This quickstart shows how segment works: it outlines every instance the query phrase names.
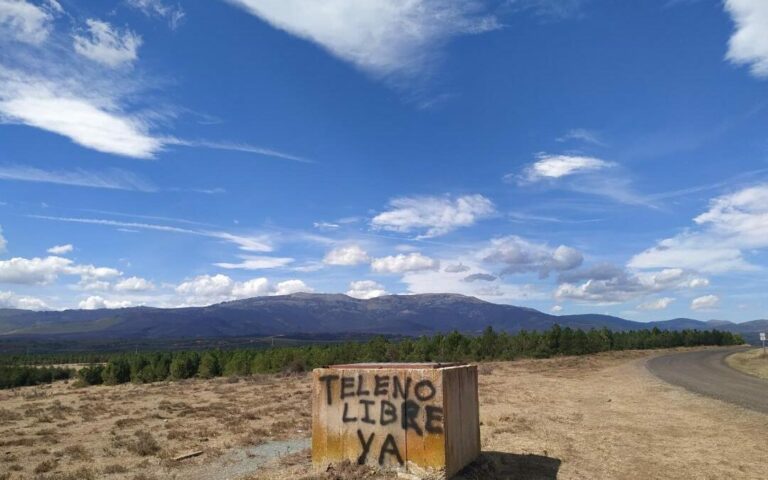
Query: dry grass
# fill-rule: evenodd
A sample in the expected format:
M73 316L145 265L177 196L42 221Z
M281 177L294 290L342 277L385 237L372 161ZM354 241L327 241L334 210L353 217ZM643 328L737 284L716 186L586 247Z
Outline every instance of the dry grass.
M764 355L762 348L736 353L727 357L726 361L729 366L745 373L765 379L768 379L768 355Z
M587 357L491 363L481 366L480 386L483 457L463 474L463 480L536 479L638 479L719 478L764 479L765 433L768 429L768 417L695 395L659 381L645 370L643 362L655 352L618 352ZM310 429L309 377L300 375L287 377L261 376L256 378L199 380L142 385L76 388L60 383L0 392L0 479L78 480L100 479L133 480L217 478L199 476L202 466L215 464L228 452L274 440L308 437ZM263 465L251 478L262 480L323 480L392 479L394 475L352 465L341 465L325 472L313 472L308 451L279 457ZM170 460L178 454L202 449L203 455L178 462Z
M245 378L233 383L229 379L196 380L140 385L98 386L75 388L62 382L51 385L0 391L0 479L54 479L58 480L100 478L119 480L187 478L185 472L200 464L210 462L229 449L255 445L272 440L306 436L310 430L308 377L294 375ZM169 460L178 454L203 449L203 456L181 462Z

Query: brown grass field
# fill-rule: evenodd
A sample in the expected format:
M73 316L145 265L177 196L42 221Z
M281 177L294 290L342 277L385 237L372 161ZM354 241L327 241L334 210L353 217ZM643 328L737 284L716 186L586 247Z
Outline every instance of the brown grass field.
M763 348L751 350L745 352L741 352L728 356L726 360L729 366L745 373L765 379L768 379L768 355L763 355Z
M170 479L381 479L398 477L343 465L329 472L313 473L305 447L310 425L310 387L307 375L292 375L172 382L144 385L74 388L67 383L0 391L0 479L129 479L133 480ZM484 456L460 477L466 479L765 479L767 475L768 416L692 394L654 378L644 367L644 360L662 351L629 351L577 357L481 364L480 373L481 434ZM174 462L175 455L202 450L202 455Z

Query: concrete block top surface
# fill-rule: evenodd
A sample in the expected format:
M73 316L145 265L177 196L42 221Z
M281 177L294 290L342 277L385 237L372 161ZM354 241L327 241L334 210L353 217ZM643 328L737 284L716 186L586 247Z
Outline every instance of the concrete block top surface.
M466 366L469 364L456 362L445 363L435 362L415 362L411 363L367 363L341 364L331 365L323 368L336 369L358 369L362 370L379 369L395 370L406 369L436 369L462 366Z

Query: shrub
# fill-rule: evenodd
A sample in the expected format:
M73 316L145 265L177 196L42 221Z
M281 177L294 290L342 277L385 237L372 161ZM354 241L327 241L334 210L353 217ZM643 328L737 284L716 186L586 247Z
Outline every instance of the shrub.
M128 450L140 456L147 456L156 454L161 449L154 437L148 431L138 431L134 434L137 439L127 445Z

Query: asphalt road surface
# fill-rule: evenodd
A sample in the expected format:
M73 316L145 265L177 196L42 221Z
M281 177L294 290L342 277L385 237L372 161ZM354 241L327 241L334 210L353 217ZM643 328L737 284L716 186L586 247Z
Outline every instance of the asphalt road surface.
M647 361L647 368L658 377L672 384L683 387L691 391L760 412L768 414L768 381L742 373L728 366L724 361L727 356L738 351L745 350L745 347L697 351L671 354L653 358Z

